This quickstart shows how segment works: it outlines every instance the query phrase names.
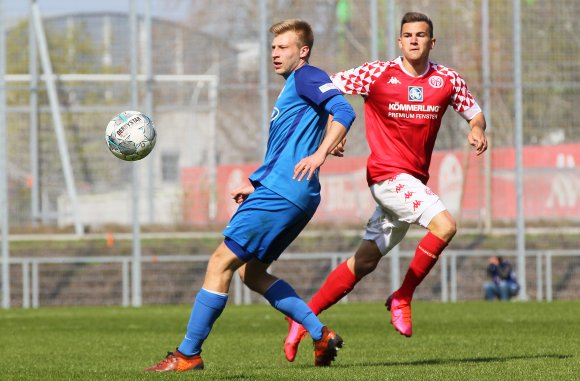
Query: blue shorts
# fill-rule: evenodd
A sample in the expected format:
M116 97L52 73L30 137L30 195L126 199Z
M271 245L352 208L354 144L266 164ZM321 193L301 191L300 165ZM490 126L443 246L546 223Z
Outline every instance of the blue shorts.
M283 197L263 186L257 185L255 191L241 204L222 234L226 237L224 243L242 260L246 262L254 258L266 263L271 263L276 260L288 246L299 234L313 217Z

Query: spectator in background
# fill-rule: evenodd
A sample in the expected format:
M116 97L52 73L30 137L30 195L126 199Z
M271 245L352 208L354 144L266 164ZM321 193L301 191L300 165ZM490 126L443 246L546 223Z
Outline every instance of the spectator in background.
M485 298L486 300L491 301L497 298L503 301L508 301L511 297L516 296L519 291L519 286L513 270L511 264L500 256L492 256L489 261L489 264L487 270L487 275L491 279L484 284Z

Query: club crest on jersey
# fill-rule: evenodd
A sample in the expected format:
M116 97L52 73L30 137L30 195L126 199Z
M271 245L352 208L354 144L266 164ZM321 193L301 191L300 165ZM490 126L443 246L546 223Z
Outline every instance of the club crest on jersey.
M429 84L434 88L439 88L443 87L443 79L439 76L433 76L429 78Z
M423 88L418 86L409 86L408 89L408 100L414 102L422 102L423 100Z

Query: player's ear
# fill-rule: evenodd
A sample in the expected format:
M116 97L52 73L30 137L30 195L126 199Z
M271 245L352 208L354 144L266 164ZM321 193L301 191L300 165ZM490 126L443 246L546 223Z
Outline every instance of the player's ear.
M436 41L436 38L432 38L431 41L431 45L430 49L433 49L435 45Z
M310 48L306 45L305 45L300 48L300 58L305 59L305 61L308 57L310 53Z

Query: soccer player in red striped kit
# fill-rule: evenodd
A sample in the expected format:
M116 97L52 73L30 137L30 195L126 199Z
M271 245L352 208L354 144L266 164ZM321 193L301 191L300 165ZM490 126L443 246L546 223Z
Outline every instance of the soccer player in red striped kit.
M428 232L419 243L401 287L387 298L386 305L391 314L391 322L396 330L406 337L412 336L411 303L415 289L428 274L456 232L456 222L437 195L425 185L430 177L428 171L435 142L446 109L450 106L468 122L470 129L468 140L479 156L486 150L485 118L460 75L455 71L431 61L428 56L435 45L432 22L426 14L410 12L403 15L398 43L403 55L389 62L376 61L330 76L334 83L344 94L361 95L365 101L364 107L367 139L371 152L367 162L367 178L370 190L377 204L376 210L368 221L363 239L355 254L332 271L320 289L308 304L315 314L321 313L349 293L362 278L373 271L384 256L403 239L411 223L425 227ZM307 333L298 323L289 320L289 332L283 345L287 361L294 361L301 338Z

